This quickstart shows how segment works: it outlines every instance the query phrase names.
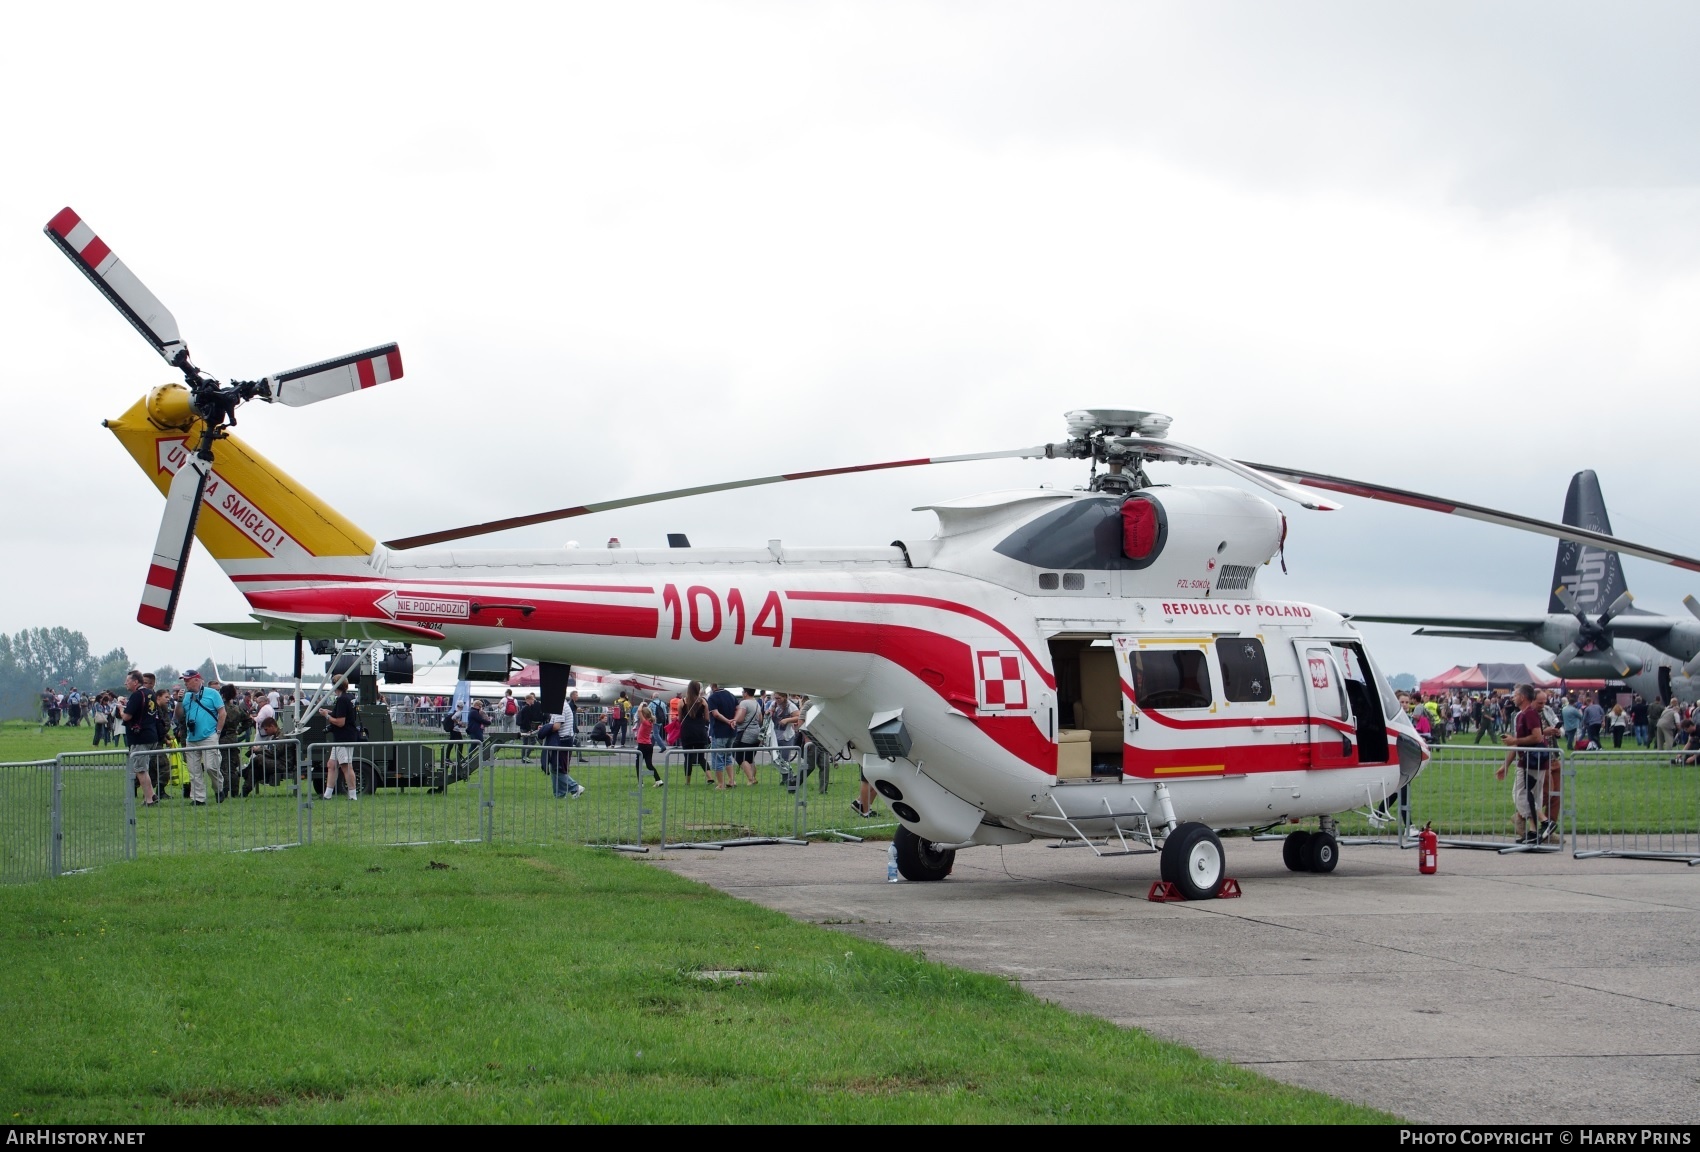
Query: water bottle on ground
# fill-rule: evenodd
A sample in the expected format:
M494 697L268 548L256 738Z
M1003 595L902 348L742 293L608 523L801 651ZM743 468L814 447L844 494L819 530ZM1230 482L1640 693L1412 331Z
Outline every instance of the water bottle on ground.
M900 881L895 843L894 841L889 847L888 854L887 881L892 884Z

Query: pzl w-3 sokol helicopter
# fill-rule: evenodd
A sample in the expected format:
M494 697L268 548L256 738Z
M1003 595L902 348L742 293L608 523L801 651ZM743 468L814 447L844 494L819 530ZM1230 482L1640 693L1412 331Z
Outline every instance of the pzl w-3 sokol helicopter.
M1330 609L1261 597L1256 576L1283 549L1287 520L1271 503L1236 487L1153 485L1145 469L1155 463L1207 464L1308 509L1338 508L1300 483L1467 516L1699 569L1700 562L1583 530L1316 473L1235 462L1166 439L1169 418L1152 412L1096 409L1068 413L1066 441L1012 450L914 459L735 481L557 510L380 543L230 434L237 406L250 400L306 404L401 377L394 344L256 381L223 384L194 367L172 316L69 208L48 223L45 231L185 379L153 390L108 426L168 499L138 618L153 627L171 627L191 542L197 536L247 598L256 621L206 626L228 634L410 640L534 659L781 687L812 697L806 727L821 744L862 756L863 770L902 822L896 839L902 873L912 880L941 880L965 847L1064 837L1162 853L1161 874L1191 899L1217 896L1226 876L1218 828L1268 828L1317 817L1319 828L1289 835L1284 857L1292 869L1331 872L1338 858L1333 815L1358 807L1384 808L1428 757L1354 626ZM1091 460L1085 489L1003 491L937 504L938 534L879 547L437 550L431 547L510 528L680 497L855 471L1015 457Z

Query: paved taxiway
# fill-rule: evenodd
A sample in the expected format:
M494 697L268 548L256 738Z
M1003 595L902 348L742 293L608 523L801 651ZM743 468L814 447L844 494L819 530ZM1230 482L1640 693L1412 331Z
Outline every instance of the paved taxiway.
M1415 852L1387 847L1344 847L1338 871L1328 877L1288 873L1277 844L1234 839L1226 843L1230 871L1246 888L1241 899L1162 905L1144 899L1158 868L1155 857L1097 859L1081 848L981 848L959 853L953 876L943 883L885 883L886 844L823 844L667 853L662 865L744 899L963 967L1017 978L1031 992L1069 1008L1137 1027L1275 1077L1427 1122L1700 1122L1700 869L1679 864L1494 854L1442 848L1439 876L1419 876Z

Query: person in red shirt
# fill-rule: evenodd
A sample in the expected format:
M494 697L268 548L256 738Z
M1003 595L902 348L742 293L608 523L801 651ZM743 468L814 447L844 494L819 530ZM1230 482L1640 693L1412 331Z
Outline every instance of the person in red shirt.
M1495 774L1502 781L1514 755L1518 762L1518 770L1514 782L1515 832L1518 843L1531 844L1545 841L1555 830L1556 822L1543 816L1547 768L1551 756L1549 740L1558 734L1557 727L1546 727L1533 685L1521 684L1513 691L1517 710L1512 734L1502 738L1505 745L1526 750L1510 755Z

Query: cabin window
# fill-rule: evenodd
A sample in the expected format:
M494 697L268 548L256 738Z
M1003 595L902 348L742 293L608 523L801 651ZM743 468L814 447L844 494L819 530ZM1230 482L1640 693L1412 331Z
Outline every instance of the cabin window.
M1266 656L1262 641L1254 637L1223 637L1216 640L1216 647L1223 680L1224 698L1230 702L1265 703L1271 698L1272 690Z
M1135 702L1140 708L1171 709L1206 708L1212 704L1213 697L1205 655L1202 650L1162 650L1142 649L1132 654L1135 682Z
M1084 574L1076 572L1063 573L1062 585L1064 590L1075 591L1083 590L1085 586Z
M1050 572L1040 574L1039 579L1039 586L1041 590L1056 590L1059 586L1059 577L1057 573Z

